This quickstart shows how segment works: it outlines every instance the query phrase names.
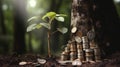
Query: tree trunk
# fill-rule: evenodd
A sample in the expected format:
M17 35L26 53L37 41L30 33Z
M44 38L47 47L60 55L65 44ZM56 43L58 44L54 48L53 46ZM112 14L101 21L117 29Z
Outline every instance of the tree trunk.
M26 5L25 7L26 3L25 0L14 0L13 4L14 10L13 14L14 12L14 52L20 53L24 53L26 51L25 38L25 29L26 31L25 25L26 11L25 9Z
M120 29L119 25L120 25L119 19L117 13L117 11L115 9L114 2L111 0L107 1L99 0L72 0L71 18L71 38L66 47L65 48L64 52L62 54L62 60L71 60L80 59L82 62L82 60L87 61L95 60L96 61L101 60L99 59L104 58L117 51L120 51L120 47L118 47L120 43L119 44L120 33ZM94 52L88 56L95 56L91 59L86 58L88 57L87 52Z
M4 21L4 17L3 13L4 15L2 8L2 1L4 0L0 0L0 25L2 32L3 35L7 34L6 33L6 29Z
M9 43L5 41L9 38L5 38L8 36L6 36L7 32L6 33L6 28L4 20L6 20L4 18L4 14L2 6L3 6L3 0L0 0L0 27L1 31L0 32L0 36L1 42L0 43L3 49L3 53L6 54L8 53L8 47L9 49L8 44ZM2 39L3 36L4 39Z
M77 36L81 36L79 37L83 38L81 37L86 36L90 35L90 37L88 37L88 39L92 37L92 34L89 34L90 31L94 29L95 33L95 36L94 41L97 43L101 50L102 54L103 57L108 56L113 53L117 51L120 51L120 46L119 48L120 41L119 43L120 34L119 36L120 32L120 25L119 27L120 23L119 18L116 10L115 7L113 0L106 0L108 1L100 0L95 0L97 1L91 0L73 0L72 4L71 19L71 27L73 31L73 33L71 35L71 40L75 40L73 39ZM74 34L75 27L77 30Z
M91 13L92 9L90 9L92 5L91 4L90 0L79 0L81 1L77 0L73 0L71 14L71 26L72 28L76 27L77 28L77 32L73 33L75 32L73 32L72 37L75 37L73 36L77 34L75 33L79 33L78 32L81 33L81 36L86 36L88 31L92 29L92 25L93 23Z
M91 0L72 0L71 18L71 38L64 50L64 52L63 52L61 57L63 57L60 59L65 60L72 60L72 61L76 59L80 59L82 61L96 61L101 60L101 52L98 44L96 40L95 41L95 37L97 40L97 36L95 36L95 34L96 30L95 32L94 21L93 6L93 1ZM88 57L93 57L90 59L88 59ZM67 58L64 56L68 56ZM86 53L88 52L91 54Z

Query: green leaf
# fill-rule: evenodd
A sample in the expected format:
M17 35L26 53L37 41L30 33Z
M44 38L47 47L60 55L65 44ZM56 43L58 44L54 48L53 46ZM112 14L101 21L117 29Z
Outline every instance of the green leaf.
M63 34L67 33L68 29L65 27L61 27L63 28L57 28L57 30Z
M37 29L41 28L43 26L40 24L38 24L34 27Z
M61 22L64 22L64 17L55 17L55 19Z
M49 12L45 14L42 18L44 20L46 20L44 19L48 17L50 20L55 18L56 14L55 12Z
M38 29L42 27L42 25L38 24L32 24L27 27L27 32L29 32L35 29Z
M56 14L56 17L60 17L61 16L62 17L66 17L68 15L64 14Z
M34 20L38 19L38 16L34 16L30 18L26 21L28 22L32 22L30 21Z
M51 29L50 24L48 23L41 23L39 24L48 29Z
M27 32L29 32L35 29L35 26L38 24L32 24L27 27Z

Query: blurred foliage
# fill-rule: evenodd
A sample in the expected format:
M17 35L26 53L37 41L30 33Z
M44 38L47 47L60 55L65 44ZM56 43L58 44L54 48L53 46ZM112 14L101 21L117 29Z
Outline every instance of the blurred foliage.
M119 2L115 2L115 4L119 17L120 19L120 0Z
M4 13L4 21L6 29L7 34L5 35L0 34L0 53L12 53L13 47L13 43L14 39L13 41L14 32L13 25L14 25L13 14L13 9L12 2L15 0L2 0L2 9ZM30 33L26 33L26 46L27 52L36 53L45 54L47 53L47 48L46 50L47 44L46 46L47 42L47 41L45 34L46 35L45 31L46 32L44 28L41 29L35 30ZM51 11L51 3L52 5L54 0L27 0L27 6L24 7L26 7L27 15L28 15L27 18L29 18L33 16L39 16L41 18L46 12ZM69 0L67 0L63 1L60 5L59 11L57 12L62 13L69 15L67 16L69 17L64 19L66 19L65 22L65 26L69 27L70 21L70 5L71 5ZM61 48L60 47L66 43L64 42L68 40L65 40L65 36L69 37L68 36L68 32L67 35L62 36L61 34L60 39L62 41L59 41L64 43L59 43L60 46L57 46L60 48L57 50L61 50ZM63 24L61 23L58 24L59 26L63 26ZM26 19L26 24L25 24L27 27L27 21ZM0 33L2 32L1 30L1 26L0 29ZM56 9L57 7L56 5L56 8L52 8L52 9ZM46 43L41 43L44 41ZM5 49L9 49L7 50L5 52ZM41 22L39 21L34 21L37 22ZM42 46L40 45L45 44ZM43 33L44 35L44 36L42 35ZM30 50L32 49L32 52ZM18 9L20 9L19 7ZM31 40L30 38L31 36ZM32 48L30 48L31 46Z

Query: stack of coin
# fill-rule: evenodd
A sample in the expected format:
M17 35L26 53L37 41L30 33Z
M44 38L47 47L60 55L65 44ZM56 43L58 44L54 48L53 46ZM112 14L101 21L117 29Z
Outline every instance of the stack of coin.
M94 50L95 60L96 62L101 60L101 53L99 48L94 48Z
M71 43L70 45L70 49L71 53L72 51L76 51L76 47L75 43Z
M70 60L72 61L76 59L77 59L77 55L76 51L72 51L70 54Z
M78 49L81 50L83 49L83 45L79 43L77 43L77 51Z
M93 39L92 42L91 40L89 44L91 49L97 48L96 47L96 43L94 41Z
M93 49L86 49L85 51L86 61L93 61L94 59L94 53Z
M77 55L78 59L80 59L82 61L86 60L83 58L85 58L84 55L84 51L83 50L79 50L78 48Z
M61 60L64 61L68 59L68 54L65 53L67 52L62 52L61 56Z
M83 50L88 49L89 49L89 45L87 36L83 36L82 38L83 46Z

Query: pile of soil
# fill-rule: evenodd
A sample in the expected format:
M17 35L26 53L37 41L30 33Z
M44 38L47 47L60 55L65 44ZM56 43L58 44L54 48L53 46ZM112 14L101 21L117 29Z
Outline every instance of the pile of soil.
M45 59L47 62L43 64L38 63L37 59L39 58L43 58L39 56L41 55L29 54L19 55L15 54L11 55L0 55L0 67L120 67L120 52L119 52L117 53L116 53L110 56L103 60L101 61L103 62L89 63L91 62L84 63L80 66L74 66L70 63L66 63L65 65L62 65L55 60L58 58L49 58L47 57L42 59ZM18 64L21 62L26 62L26 64L22 65Z

